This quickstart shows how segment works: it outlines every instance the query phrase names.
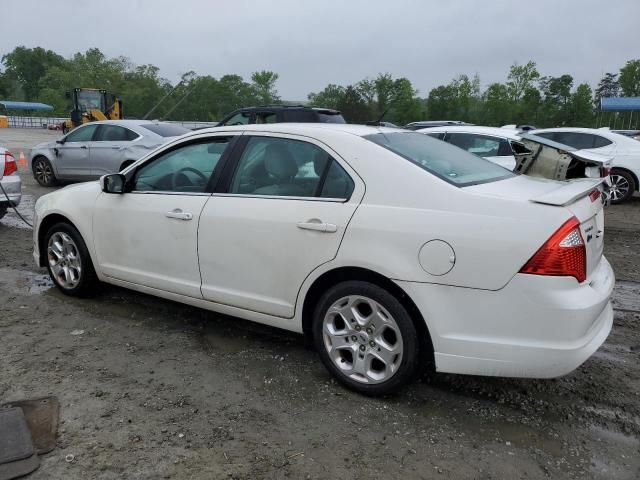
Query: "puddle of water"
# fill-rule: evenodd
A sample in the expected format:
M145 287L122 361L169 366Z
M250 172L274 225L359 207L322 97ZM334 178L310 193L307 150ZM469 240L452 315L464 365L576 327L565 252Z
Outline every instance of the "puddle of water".
M20 204L17 208L18 212L30 223L33 223L33 215L35 204L35 198L31 195L23 195ZM4 217L0 220L0 224L5 226L29 230L32 229L22 221L16 214L13 209L9 209Z
M45 293L54 286L48 274L40 274L4 268L0 268L0 285L1 285L16 293L22 294L37 295Z

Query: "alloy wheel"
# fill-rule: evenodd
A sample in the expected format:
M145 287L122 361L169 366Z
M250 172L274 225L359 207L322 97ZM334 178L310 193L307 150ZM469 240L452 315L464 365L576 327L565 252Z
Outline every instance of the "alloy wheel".
M59 285L65 289L72 289L79 285L82 272L82 262L78 248L71 236L63 232L56 232L49 238L47 251L49 266L52 274Z
M40 160L36 161L34 169L35 174L36 178L39 182L43 184L48 185L52 182L53 177L53 173L51 165L45 160Z
M630 185L627 179L623 176L615 174L611 174L610 178L611 180L611 186L609 190L609 194L612 201L616 201L624 198L629 194Z
M403 342L399 327L395 319L382 305L368 297L354 295L341 298L334 302L327 311L323 320L323 343L332 361L344 375L358 382L368 384L377 384L389 380L398 370L401 364L403 355Z

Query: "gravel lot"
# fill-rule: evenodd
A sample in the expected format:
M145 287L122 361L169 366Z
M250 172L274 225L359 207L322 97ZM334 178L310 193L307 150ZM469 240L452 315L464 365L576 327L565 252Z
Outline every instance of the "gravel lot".
M85 301L64 296L51 286L45 271L33 265L31 232L10 213L0 225L0 402L51 395L60 397L62 415L57 449L46 455L31 479L152 478L235 478L456 479L551 478L640 479L640 196L627 204L607 208L605 252L617 274L615 327L604 346L573 374L555 380L522 380L436 374L425 378L391 398L373 399L354 394L335 384L314 353L299 336L106 285L97 297ZM16 154L60 134L46 131L0 130L0 142ZM38 186L28 172L21 170L26 198L20 209L28 215L35 199L49 191ZM64 461L67 454L75 455L72 462Z

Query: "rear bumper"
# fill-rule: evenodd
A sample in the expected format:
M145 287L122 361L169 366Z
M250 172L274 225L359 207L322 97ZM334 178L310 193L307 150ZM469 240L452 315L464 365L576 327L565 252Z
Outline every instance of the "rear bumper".
M406 282L397 282L414 300L427 322L434 346L436 370L442 372L493 376L551 378L568 374L590 357L606 339L612 327L613 311L610 300L615 280L613 271L607 259L603 258L586 282L579 284L573 278L540 276L521 274L516 275L507 286L498 291L479 290Z
M19 205L22 196L21 189L22 185L20 176L16 174L13 175L5 176L0 181L4 190L8 195L8 199L0 189L0 208L6 208Z

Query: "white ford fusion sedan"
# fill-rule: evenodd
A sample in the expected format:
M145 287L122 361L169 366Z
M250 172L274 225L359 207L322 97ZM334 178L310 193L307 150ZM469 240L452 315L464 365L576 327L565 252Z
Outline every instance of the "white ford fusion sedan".
M414 378L425 365L440 372L519 377L555 377L569 373L595 352L610 332L613 315L610 300L615 275L603 254L603 203L599 179L587 178L559 181L516 174L458 148L422 134L395 129L333 124L273 124L215 128L184 135L146 155L121 173L103 176L100 181L70 186L41 197L35 206L34 257L39 266L46 266L57 287L68 295L84 295L100 281L311 336L326 367L343 384L367 394L387 394Z

